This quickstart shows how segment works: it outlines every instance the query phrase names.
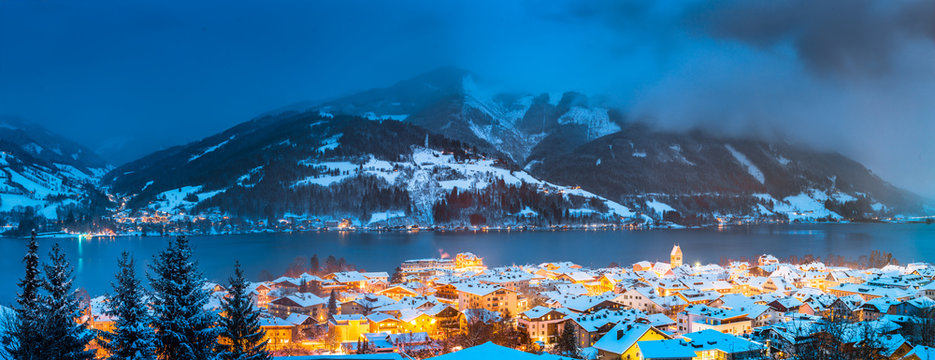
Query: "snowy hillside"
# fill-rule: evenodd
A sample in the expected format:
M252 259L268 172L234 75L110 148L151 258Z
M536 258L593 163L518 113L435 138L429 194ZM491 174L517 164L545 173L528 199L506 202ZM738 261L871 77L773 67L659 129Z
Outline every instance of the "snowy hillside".
M360 224L405 221L424 223L516 223L524 221L546 224L567 222L646 221L698 225L729 221L830 221L868 219L926 212L924 199L888 184L858 163L834 153L817 152L801 146L748 139L723 139L699 131L661 132L639 122L628 122L621 111L577 91L558 94L508 93L494 91L475 75L460 69L440 69L386 86L323 102L303 104L300 111L276 111L193 143L158 152L109 172L102 181L124 206L119 214L207 214L269 220L283 216L330 219L349 218Z
M535 178L523 171L512 171L496 165L494 160L481 158L458 160L451 154L414 145L412 152L404 162L390 162L371 158L361 165L347 162L326 162L313 164L342 174L335 176L330 175L301 179L292 186L328 186L352 177L369 175L383 179L388 184L395 186L406 187L412 200L413 214L416 218L426 219L431 212L431 207L440 200L443 193L456 190L465 191L473 191L482 190L499 181L516 186L526 183L545 193L558 193L567 196L577 196L600 201L609 209L600 215L610 217L630 217L634 215L628 208L580 189L552 184ZM574 209L580 211L601 212L593 209Z
M618 119L613 117L610 109L578 93L532 95L528 94L501 93L493 90L478 80L475 74L460 69L440 69L398 83L389 87L370 90L315 105L307 105L302 107L326 113L355 115L374 120L392 119L410 122L453 139L471 144L488 154L498 154L518 164L525 164L537 146L551 134L566 133L572 128L582 133L584 142L619 131Z
M924 213L924 199L889 184L858 163L839 154L814 151L801 146L744 139L719 138L699 132L685 133L654 131L642 124L630 124L617 133L590 142L573 150L547 157L529 168L533 176L555 182L577 184L590 191L647 213L677 212L690 215L692 219L675 219L686 222L709 223L718 219L766 219L780 221L803 221L881 218L908 213Z
M10 218L11 213L24 213L30 210L37 215L50 219L56 219L60 210L67 207L75 207L81 199L87 196L89 189L94 189L101 176L111 169L89 150L83 147L49 132L40 127L26 124L15 119L3 118L0 122L0 216L15 220L16 216Z
M586 214L591 218L619 219L635 215L628 208L580 189L548 183L493 158L484 157L465 150L460 144L409 125L393 121L369 121L364 119L303 114L275 123L241 127L231 132L152 156L168 165L161 166L146 162L128 165L117 169L107 176L109 185L129 206L120 210L120 216L139 214L162 214L177 219L213 213L256 218L262 216L327 219L348 218L361 225L376 225L396 222L433 224L436 207L450 195L468 192L482 193L497 185L501 191L520 191L511 189L532 189L534 198L558 197L569 216ZM496 223L521 223L537 217L537 200L531 200L514 211L508 211L508 207L484 209L485 217ZM222 160L236 166L219 171L214 168ZM251 155L271 152L277 155L268 159L256 158ZM265 199L254 207L252 199ZM174 169L175 173L166 173L164 169Z

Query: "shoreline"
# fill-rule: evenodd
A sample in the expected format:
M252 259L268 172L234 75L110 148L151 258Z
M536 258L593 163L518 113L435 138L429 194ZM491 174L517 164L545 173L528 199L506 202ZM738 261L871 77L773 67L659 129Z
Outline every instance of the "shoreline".
M37 239L83 239L141 237L205 236L219 236L265 234L320 233L414 233L424 232L445 233L528 232L592 231L644 231L667 230L692 230L737 228L764 225L832 225L836 224L845 225L873 224L910 225L934 225L925 221L878 221L795 222L763 222L732 224L713 224L697 226L684 226L675 224L667 225L635 226L607 225L557 225L549 227L541 227L524 225L518 226L450 227L364 227L295 229L283 230L269 229L246 231L195 233L169 232L163 234L134 232L111 234L88 234L56 232L37 234ZM0 238L19 239L28 239L30 236L14 236L0 235Z

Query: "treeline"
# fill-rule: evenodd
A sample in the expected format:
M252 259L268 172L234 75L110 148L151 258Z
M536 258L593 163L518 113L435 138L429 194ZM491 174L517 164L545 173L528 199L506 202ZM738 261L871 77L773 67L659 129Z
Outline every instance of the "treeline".
M71 198L63 195L47 198L46 201L63 203L55 209L55 218L51 219L36 212L40 209L31 206L17 207L11 211L0 214L0 224L7 225L14 225L13 229L4 233L4 235L17 236L28 236L33 229L37 229L41 231L59 231L63 229L67 229L73 232L91 232L103 229L112 229L114 222L108 209L114 205L104 192L90 184L84 184L82 190L82 196L74 201L65 202Z
M445 194L442 199L433 205L432 213L435 224L468 223L475 226L489 223L503 223L512 216L512 221L547 225L571 223L599 222L609 210L605 203L598 199L552 192L547 193L539 190L538 186L524 182L519 185L507 184L500 178L482 190L463 190L455 188ZM513 215L521 212L527 208L537 213L531 216Z
M304 273L308 273L312 275L320 275L346 271L352 271L357 270L356 266L348 263L344 257L337 258L333 255L329 255L322 264L317 253L310 257L300 255L295 257L285 270L285 276L292 277L297 277ZM268 280L261 278L261 281ZM273 280L270 275L269 280Z
M788 215L781 213L765 216L753 210L761 206L768 211L774 211L775 203L771 200L759 198L751 195L739 194L694 194L690 195L657 195L652 198L675 208L675 212L667 211L662 213L662 220L688 226L696 226L714 224L717 220L714 214L730 214L736 216L749 216L771 221L788 221ZM645 198L640 197L627 198L625 202L641 205ZM649 214L655 213L652 209L644 208L643 210Z
M373 212L402 209L406 210L406 215L410 214L410 196L405 188L389 186L384 180L373 176L361 175L352 177L344 181L326 186L291 186L295 179L286 184L263 180L253 188L235 187L203 201L195 208L195 212L208 212L214 209L218 209L235 216L250 218L279 219L286 213L301 214L333 214L354 216L366 221Z
M892 253L878 250L873 250L868 254L859 256L857 259L847 259L840 255L830 254L824 257L817 257L811 254L807 254L801 257L793 255L784 260L788 263L798 265L803 265L817 262L821 262L828 266L845 267L859 269L878 268L882 268L888 265L899 265L899 261L894 257Z
M260 328L259 315L248 294L247 283L238 263L229 281L228 294L218 311L205 309L209 294L186 239L180 236L171 241L166 249L155 255L147 277L153 290L149 294L136 277L133 258L125 251L118 260L119 270L113 283L114 293L106 298L105 313L116 318L113 332L99 332L88 327L88 318L83 316L83 307L72 285L72 268L57 243L49 255L50 262L40 268L37 242L34 234L24 257L25 276L19 283L20 290L13 315L4 320L7 324L0 335L5 351L15 360L57 359L86 360L98 358L143 360L148 359L223 359L269 360L271 356L266 347L265 332Z
M820 262L827 266L844 267L855 269L882 268L888 265L899 265L900 263L891 253L878 250L873 250L868 254L859 256L857 259L848 259L840 255L830 254L823 257L810 254L806 254L801 256L795 255L780 259L782 263L797 265L805 265ZM737 259L730 259L723 257L719 260L719 265L726 266L732 261L746 262L755 265L758 261L758 256L749 257L741 257Z
M878 212L873 209L872 200L866 196L860 196L855 199L848 201L837 201L829 198L824 203L825 208L834 212L849 220L864 220L873 216Z

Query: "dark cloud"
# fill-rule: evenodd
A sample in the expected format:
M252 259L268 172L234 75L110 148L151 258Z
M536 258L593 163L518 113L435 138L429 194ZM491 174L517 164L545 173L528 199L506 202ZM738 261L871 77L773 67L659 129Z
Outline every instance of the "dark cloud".
M876 75L889 70L899 49L905 42L926 39L930 41L935 39L935 2L927 0L905 1L895 0L801 0L779 1L755 0L732 0L717 2L707 2L689 12L686 22L717 37L741 41L758 47L769 48L787 44L793 48L805 64L812 70L820 74L853 75Z
M662 66L656 78L624 101L633 118L644 119L666 129L701 128L713 133L735 136L753 135L773 139L779 138L849 155L898 185L935 197L935 167L922 165L935 163L935 142L930 140L935 130L935 103L925 99L935 92L935 2L928 0L793 0L787 1L741 0L672 2L608 1L587 2L565 1L563 10L552 10L550 18L560 22L600 23L616 35L607 46L639 46L655 48L651 58ZM614 54L624 63L632 54ZM633 70L608 68L608 72Z
M932 96L935 92L935 0L723 0L654 1L634 0L419 1L318 1L284 0L273 3L241 1L153 2L47 0L39 2L0 2L0 114L15 114L77 139L118 164L157 149L195 140L289 103L323 99L393 83L437 67L451 65L474 71L503 89L558 93L569 90L608 95L634 118L650 120L665 128L703 127L719 133L786 137L853 156L896 184L935 197L935 167L918 165L935 163L935 123Z

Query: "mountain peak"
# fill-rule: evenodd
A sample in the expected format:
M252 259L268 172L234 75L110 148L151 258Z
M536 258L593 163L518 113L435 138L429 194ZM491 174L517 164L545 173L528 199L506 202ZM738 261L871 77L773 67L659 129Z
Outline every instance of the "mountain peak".
M429 84L435 87L442 88L447 88L462 87L464 78L469 76L476 77L471 71L460 68L450 67L440 67L418 75L410 79L401 81L396 85L412 83Z

